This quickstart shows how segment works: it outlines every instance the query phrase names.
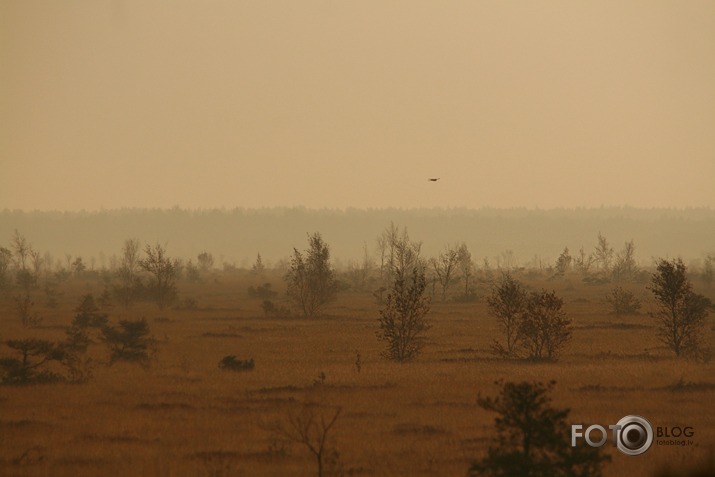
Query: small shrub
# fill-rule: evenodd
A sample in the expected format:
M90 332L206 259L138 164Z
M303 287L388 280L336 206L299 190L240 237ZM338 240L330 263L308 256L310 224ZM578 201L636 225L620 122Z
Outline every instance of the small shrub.
M252 286L249 286L247 291L249 297L254 298L269 300L277 296L279 292L273 291L271 283L263 283L265 284L256 287Z
M641 306L641 302L632 292L625 290L621 287L617 285L606 298L606 302L611 306L611 313L617 316L626 315L635 315L639 313Z
M313 386L320 386L324 385L327 378L327 375L322 370L316 378L315 378L313 382Z
M266 317L291 317L291 310L284 306L277 306L270 300L264 300L262 304L262 309Z
M227 355L219 361L218 367L223 370L234 371L248 371L254 369L255 365L253 358L244 361L237 359L235 355Z

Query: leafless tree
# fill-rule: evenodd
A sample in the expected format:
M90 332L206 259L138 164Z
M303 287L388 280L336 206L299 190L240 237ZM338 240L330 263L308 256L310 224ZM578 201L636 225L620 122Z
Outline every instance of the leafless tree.
M11 248L15 256L14 260L16 268L19 270L26 270L26 261L32 250L31 246L24 235L20 234L18 230L16 229L11 240Z
M599 231L598 238L598 242L595 248L593 256L594 257L594 261L602 271L608 273L611 269L611 263L613 258L614 252L613 248L610 245L605 237Z
M612 275L615 281L622 282L631 281L635 279L638 269L635 258L635 248L634 241L632 240L625 243L623 250L619 251L616 255L615 261L612 270Z
M496 257L497 261L497 268L502 269L508 271L513 270L516 266L516 258L513 250L509 249L502 251L500 255Z
M464 284L464 298L472 296L471 283L471 279L474 273L474 266L471 253L468 249L466 243L460 243L457 248L457 262L460 273L460 276Z
M557 275L562 276L568 271L571 266L572 260L573 260L569 252L568 246L567 248L566 246L557 259L555 267Z
M147 244L145 248L145 258L138 261L139 267L152 275L153 280L149 287L158 305L162 309L176 298L177 291L176 284L177 275L176 262L171 260L166 254L166 247L158 244L153 247Z
M207 272L213 268L214 264L214 258L212 254L205 251L198 254L197 259L198 268L203 272Z
M353 262L348 264L348 277L352 285L355 289L362 290L366 287L372 269L374 265L367 248L367 244L364 244L363 249L363 260L357 263Z
M715 277L715 254L710 254L705 257L703 266L702 275L702 279L709 288L711 286Z
M31 250L29 254L31 259L34 277L35 277L35 281L39 279L42 271L42 269L45 264L41 254L39 251Z
M264 427L268 430L289 441L302 445L315 459L317 467L317 477L323 477L328 475L328 467L337 457L336 447L331 438L331 433L342 411L341 407L328 407L313 403L305 402L297 413L291 410L283 420Z
M262 275L265 271L265 266L264 264L260 253L257 253L257 257L256 260L252 266L251 273L255 274L256 275Z
M456 248L447 246L444 251L440 252L439 257L430 259L430 263L442 288L441 293L442 302L446 300L447 292L454 279L454 274L457 268L459 256Z
M12 252L8 249L0 246L0 290L9 284L9 273L11 265L12 259Z
M584 276L588 274L593 263L594 259L592 254L586 254L583 247L581 247L578 254L574 260L577 270Z
M140 284L138 276L140 256L140 244L138 240L132 239L128 239L124 241L122 249L122 254L118 264L117 275L118 283L112 287L115 296L124 307L129 307L133 302Z
M34 302L28 293L21 294L14 297L15 307L22 324L25 327L36 327L41 323L42 319L34 310Z
M384 233L377 237L377 247L380 260L380 277L382 280L385 267L387 248L388 240Z
M397 270L405 272L415 267L423 265L420 256L422 242L414 242L410 239L406 227L400 232L398 227L392 222L385 230L378 240L378 245L383 244L384 252L381 252L381 260L383 271L382 275L384 280L391 283ZM383 273L386 268L387 274Z

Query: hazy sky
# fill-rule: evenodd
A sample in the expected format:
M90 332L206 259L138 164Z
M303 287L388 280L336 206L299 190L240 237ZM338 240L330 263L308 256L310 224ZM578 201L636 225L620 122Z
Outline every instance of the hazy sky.
M541 208L612 205L651 207L715 206L715 1L435 1L403 0L315 1L1 0L0 5L0 208L43 209L89 209L125 207L248 207L304 205L310 207L524 206Z

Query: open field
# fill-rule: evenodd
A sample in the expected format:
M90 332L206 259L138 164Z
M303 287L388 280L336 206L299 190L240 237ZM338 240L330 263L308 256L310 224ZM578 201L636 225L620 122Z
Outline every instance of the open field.
M432 324L424 353L414 362L399 365L380 357L384 344L376 339L378 307L370 293L342 292L319 319L265 318L258 299L247 296L247 287L269 281L282 293L285 289L279 274L261 278L239 273L208 276L199 284L180 283L179 299L194 298L196 309L160 309L152 303L138 303L128 309L115 305L106 309L112 319L146 317L159 346L150 368L130 364L96 365L91 382L0 387L0 474L5 476L186 475L196 476L316 475L316 463L303 446L285 441L272 427L296 413L305 401L343 408L334 428L335 446L340 453L334 467L345 475L408 476L464 475L471 461L483 455L490 441L495 416L477 406L476 396L496 394L495 380L556 381L554 405L571 408L570 422L611 424L629 413L645 416L656 426L693 426L693 447L654 445L646 454L631 458L609 448L613 461L604 468L605 476L648 476L663 465L695 462L715 448L715 363L677 359L656 340L654 320L646 314L618 318L609 314L603 299L613 285L583 285L577 277L555 280L523 279L529 287L556 289L574 326L572 340L557 363L532 363L495 359L488 347L500 335L493 318L487 314L483 288L477 301L469 303L442 303L435 297L429 317ZM100 281L73 279L60 284L57 308L45 308L38 298L36 308L43 318L39 328L23 328L15 314L10 292L0 293L0 339L31 337L61 340L83 294L102 294ZM226 355L255 359L255 369L245 372L221 371L217 363ZM642 298L646 312L651 306L645 284L633 284L627 286ZM715 299L712 289L698 291ZM97 360L105 359L97 347ZM707 325L712 333L712 314Z

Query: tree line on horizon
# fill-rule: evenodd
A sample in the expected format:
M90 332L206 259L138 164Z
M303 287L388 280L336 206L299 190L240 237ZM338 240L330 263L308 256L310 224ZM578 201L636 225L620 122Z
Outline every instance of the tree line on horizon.
M302 242L306 232L319 231L330 243L338 269L362 258L362 246L367 242L372 250L374 238L391 222L402 224L421 240L423 253L436 256L445 243L465 242L478 260L487 257L494 265L506 251L511 250L513 260L524 266L533 267L552 262L566 244L574 253L581 247L589 248L598 231L618 244L635 238L642 258L681 254L691 268L696 260L701 261L715 242L715 211L698 209L688 210L614 208L558 210L501 209L429 209L315 210L300 208L205 210L177 209L133 209L90 212L44 212L0 211L0 239L11 236L15 229L32 238L38 248L62 259L66 253L83 256L89 269L108 267L127 237L141 237L145 242L167 244L173 256L188 260L206 249L212 252L218 265L228 264L248 269L259 251L267 265L289 260L288 253L296 243Z

